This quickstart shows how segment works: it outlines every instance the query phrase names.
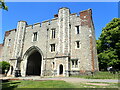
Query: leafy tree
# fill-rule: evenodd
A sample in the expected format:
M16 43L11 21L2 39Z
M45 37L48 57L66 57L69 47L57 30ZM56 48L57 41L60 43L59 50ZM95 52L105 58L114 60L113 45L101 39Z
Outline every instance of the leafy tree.
M4 0L0 0L0 10L1 8L8 11L8 8L5 4Z
M3 61L1 62L0 63L0 69L2 70L2 74L6 73L5 72L6 69L8 71L10 67L10 64L8 62L4 61Z
M98 40L97 41L97 49L98 53L99 67L100 69L104 69L106 70L108 66L112 66L117 69L120 69L119 67L120 65L120 18L115 18L107 24L106 27L105 26L102 30L102 32Z

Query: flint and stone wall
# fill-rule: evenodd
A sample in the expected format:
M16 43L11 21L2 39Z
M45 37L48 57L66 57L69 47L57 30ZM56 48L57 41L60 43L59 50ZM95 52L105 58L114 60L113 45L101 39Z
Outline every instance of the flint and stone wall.
M42 62L41 69L42 73L41 76L59 76L59 66L63 64L63 76L75 75L79 75L84 73L88 73L96 71L98 71L98 62L96 48L96 44L94 26L92 19L92 10L90 9L80 12L80 13L79 17L76 13L72 14L71 14L69 9L67 8L61 8L58 10L58 14L54 15L54 18L50 20L44 21L41 23L36 23L33 25L27 25L27 21L19 21L16 29L8 31L5 34L4 41L2 49L0 48L1 59L10 62L14 69L19 68L21 71L22 76L25 76L26 71L27 59L30 53L34 49L38 50L42 56ZM72 60L78 60L78 67L74 68L72 66ZM51 52L50 49L50 44L55 44L55 52ZM51 29L55 29L55 38L51 39ZM37 41L33 41L33 33L37 31ZM79 25L80 30L80 34L76 34L76 30L75 27ZM78 49L77 50L75 41L80 41L80 48ZM15 65L19 62L19 66ZM1 50L3 51L1 54ZM54 61L54 65L53 67L53 63Z

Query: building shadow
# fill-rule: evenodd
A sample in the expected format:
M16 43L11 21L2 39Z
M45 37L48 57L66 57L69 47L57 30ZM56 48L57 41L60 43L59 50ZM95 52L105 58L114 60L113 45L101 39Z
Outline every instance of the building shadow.
M19 83L21 82L15 81L17 82L12 82L12 81L5 79L6 80L2 80L4 79L0 80L2 82L0 84L1 90L14 90L12 89L17 88L18 84Z

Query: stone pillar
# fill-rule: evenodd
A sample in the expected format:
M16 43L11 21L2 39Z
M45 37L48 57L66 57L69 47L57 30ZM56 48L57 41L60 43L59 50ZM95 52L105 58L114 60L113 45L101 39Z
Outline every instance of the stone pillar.
M24 42L25 33L26 23L25 21L19 21L17 26L17 30L15 36L14 47L13 48L12 59L16 60L15 61L14 70L17 68L18 68L20 67L16 67L18 62L17 59L21 58L22 56L21 57L22 53Z
M70 33L69 28L70 19L69 18L70 14L70 10L67 8L61 8L59 9L58 18L58 22L59 28L58 33L59 37L58 35L59 44L58 42L58 47L57 52L58 50L58 55L68 55L69 53L70 46L69 48L70 45L69 38L70 37L69 34Z

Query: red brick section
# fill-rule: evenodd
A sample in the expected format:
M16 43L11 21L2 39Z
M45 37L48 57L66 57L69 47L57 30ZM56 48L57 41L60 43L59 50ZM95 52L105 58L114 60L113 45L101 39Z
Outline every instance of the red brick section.
M90 47L91 55L92 57L91 56L92 66L92 72L94 72L94 57L93 48L93 44L92 37L93 36L89 37L90 41Z
M57 18L58 16L58 14L56 14L55 13L54 18Z
M89 29L91 27L92 21L92 10L90 9L83 11L80 12L81 25L81 26L88 25Z

